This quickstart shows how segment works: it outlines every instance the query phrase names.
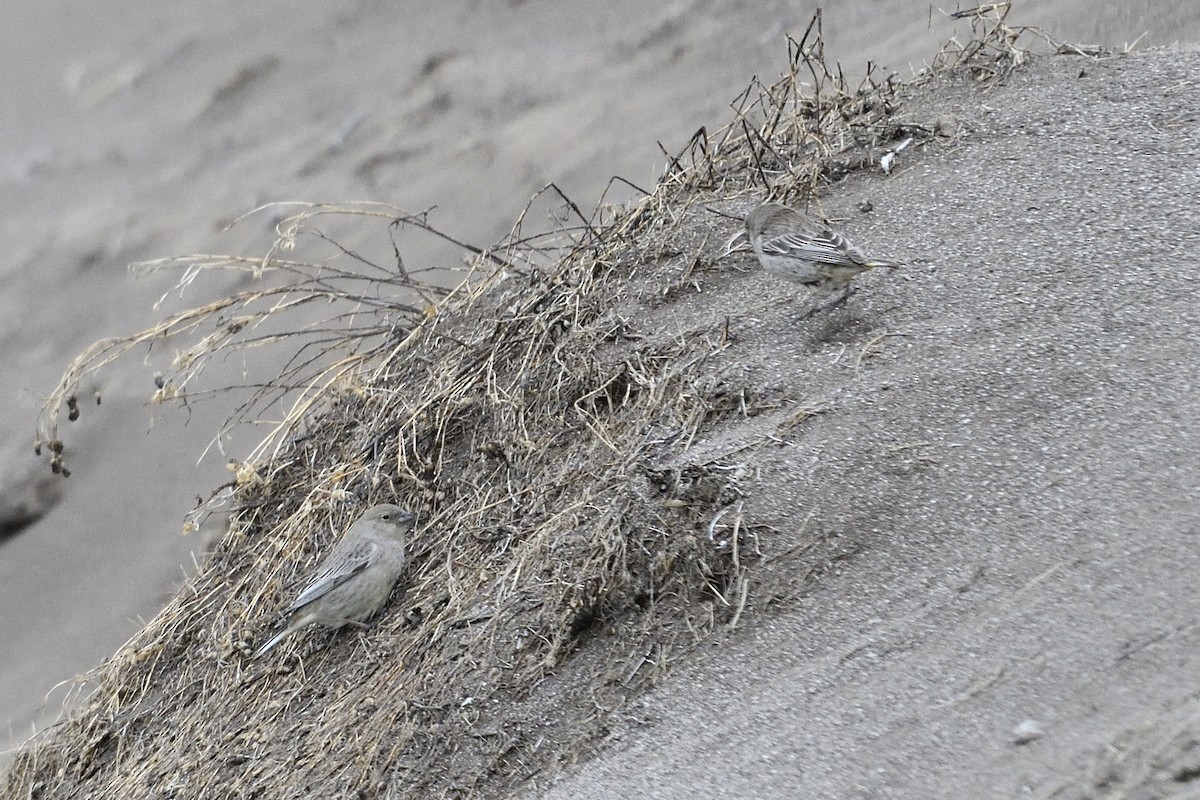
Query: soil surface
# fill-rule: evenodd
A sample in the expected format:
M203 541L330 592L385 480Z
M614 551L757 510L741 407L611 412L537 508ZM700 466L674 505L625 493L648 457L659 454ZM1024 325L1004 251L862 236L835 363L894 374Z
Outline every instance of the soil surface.
M1196 196L1200 181L1200 54L1186 47L1100 62L1077 57L1047 58L995 88L933 87L913 98L914 119L954 116L956 144L912 154L891 177L856 176L824 200L864 250L911 264L901 276L870 275L845 309L803 324L762 302L792 291L744 263L711 275L688 314L734 316L747 379L810 398L816 414L757 468L746 511L800 542L816 538L841 556L815 576L804 552L773 548L737 628L670 671L659 689L625 712L597 757L538 793L553 797L797 796L1061 796L1136 787L1148 798L1195 790L1200 602L1195 594L1200 524L1200 294ZM200 457L227 409L214 403L185 412L145 407L166 350L102 376L69 440L74 475L65 482L27 454L38 404L71 358L92 340L149 325L170 279L131 277L128 262L190 252L262 252L273 238L271 211L225 230L228 221L266 201L376 199L416 211L436 204L437 225L481 246L503 235L533 192L552 180L583 207L594 205L614 173L648 186L663 161L656 140L674 153L701 124L715 130L750 77L783 71L785 32L800 37L812 11L789 3L611 3L580 18L556 4L534 0L405 13L383 3L247 4L59 3L23 7L0 35L7 125L0 132L1 275L0 485L7 497L28 491L37 522L0 536L0 722L10 743L57 716L73 678L109 655L170 594L204 537L178 535L184 512L226 478L220 451ZM933 55L954 28L903 2L848 2L825 12L826 55L856 73L868 58L905 74ZM1040 25L1064 40L1146 46L1200 41L1200 12L1186 0L1139 12L1065 0L1016 10L1009 21ZM432 241L405 240L408 264L453 264L460 255ZM253 430L225 442L230 456L242 454ZM646 319L643 328L664 334L676 320Z
M1068 56L1043 60L993 91L938 86L913 99L908 114L953 114L962 128L957 146L925 155L891 179L862 175L841 186L825 207L868 252L908 260L903 276L871 274L845 311L794 326L786 314L749 312L764 293L781 290L764 275L743 276L701 302L730 315L754 385L800 391L818 412L757 464L744 513L777 529L750 597L751 618L628 710L603 755L536 795L547 798L716 796L760 798L821 797L1192 797L1200 784L1200 548L1200 216L1192 199L1200 188L1200 50L1154 52L1098 63ZM787 589L823 566L802 549L814 539L838 553L807 590Z

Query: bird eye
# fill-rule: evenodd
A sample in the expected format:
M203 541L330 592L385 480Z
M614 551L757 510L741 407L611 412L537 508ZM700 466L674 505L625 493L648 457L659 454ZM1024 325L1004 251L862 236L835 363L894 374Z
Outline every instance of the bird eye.
M380 517L384 520L390 520L393 516L389 513L385 513Z

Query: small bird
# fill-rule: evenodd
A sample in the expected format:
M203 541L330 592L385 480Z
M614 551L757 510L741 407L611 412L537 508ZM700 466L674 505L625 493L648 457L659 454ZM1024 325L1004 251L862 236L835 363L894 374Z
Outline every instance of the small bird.
M789 280L824 290L841 290L842 294L821 308L827 308L844 301L849 294L849 282L860 273L873 268L900 268L900 263L870 260L843 236L812 216L781 205L768 203L753 210L745 219L745 230L731 238L723 256L735 251L734 243L743 236L747 238L760 263L765 270Z
M414 528L416 515L395 505L383 504L370 508L350 526L313 573L312 577L285 611L290 617L286 627L257 650L252 657L257 658L270 650L285 637L312 624L338 628L348 624L360 625L382 608L405 565L405 534Z

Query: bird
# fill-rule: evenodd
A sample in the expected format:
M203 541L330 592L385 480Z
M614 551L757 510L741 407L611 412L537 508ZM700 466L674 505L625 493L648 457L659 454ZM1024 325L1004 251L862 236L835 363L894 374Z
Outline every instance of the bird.
M286 627L260 647L251 657L257 658L267 653L288 635L314 624L335 628L350 624L361 625L381 609L405 566L405 535L415 526L416 514L395 505L381 504L369 508L351 525L313 572L307 583L283 613L290 616Z
M740 248L734 246L739 239L746 238L763 268L788 280L814 287L820 291L840 291L833 301L818 307L824 309L843 302L849 294L850 281L864 271L876 268L894 269L903 266L898 262L870 260L842 235L811 215L775 203L766 203L751 211L745 218L745 228L729 240L723 255L727 255Z

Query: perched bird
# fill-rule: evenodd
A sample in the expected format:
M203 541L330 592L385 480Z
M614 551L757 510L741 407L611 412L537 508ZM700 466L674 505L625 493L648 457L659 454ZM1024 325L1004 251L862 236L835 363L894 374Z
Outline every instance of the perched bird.
M849 282L860 273L875 268L899 268L900 264L887 261L871 261L843 236L812 216L777 204L767 203L753 210L745 219L745 231L734 236L727 245L725 255L736 250L734 243L743 236L747 238L760 263L765 270L789 280L824 290L842 290L842 294L824 307L829 307L845 300L849 293Z
M382 608L405 565L405 534L414 528L416 514L394 505L384 504L370 508L350 526L313 573L312 577L285 611L290 617L285 629L270 639L254 653L254 658L263 655L289 634L314 624L337 628L347 624L360 625Z

